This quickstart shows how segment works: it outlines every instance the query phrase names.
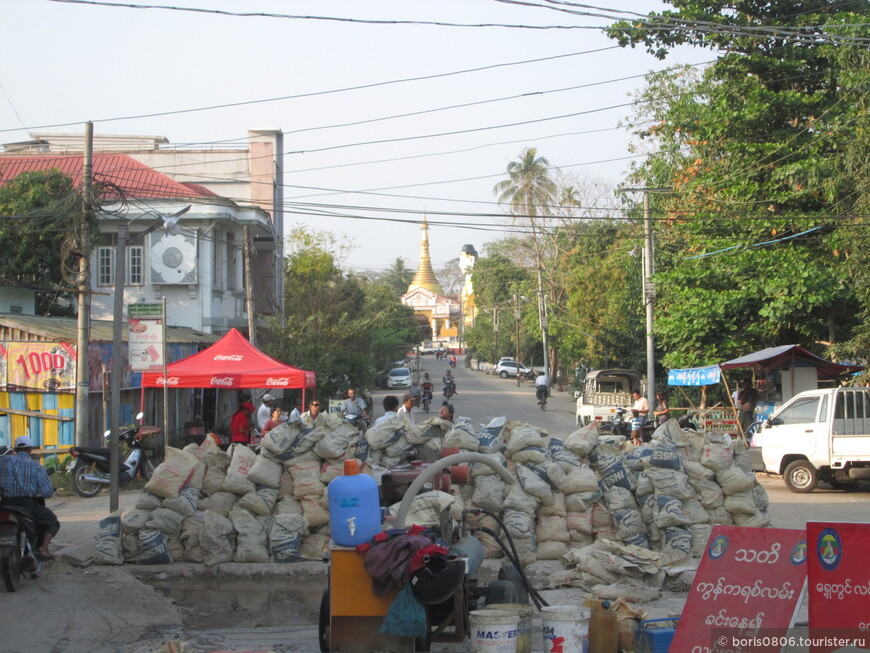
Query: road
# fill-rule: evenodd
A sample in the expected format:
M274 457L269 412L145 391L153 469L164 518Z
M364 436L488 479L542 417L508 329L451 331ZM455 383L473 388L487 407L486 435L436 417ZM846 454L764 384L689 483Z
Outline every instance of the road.
M317 651L317 609L326 571L323 563L311 562L286 565L228 564L209 569L200 564L180 563L165 566L77 567L93 547L99 520L108 513L108 497L105 493L96 498L60 497L48 501L60 518L63 526L56 540L58 559L42 578L24 582L14 595L0 591L0 610L4 616L3 653L151 653L170 640L186 640L192 652L271 649L279 653ZM476 426L502 415L541 427L554 436L565 437L574 430L574 398L567 392L554 392L544 413L537 409L533 385L499 378L462 367L462 358L455 374L460 394L452 399L457 415L469 417ZM870 522L870 497L866 491L843 492L821 488L808 495L790 494L779 477L760 477L770 496L773 527L800 528L809 520ZM655 618L679 611L686 595L676 595L665 601L642 606ZM542 593L550 604L578 601L582 590L549 590ZM423 369L439 382L448 365L425 356ZM456 645L434 645L433 651L470 651L470 642ZM121 508L135 503L136 493L121 493ZM375 416L382 414L381 401L387 390L375 393ZM541 649L540 620L532 639L536 651ZM539 580L546 573L532 569ZM436 394L435 409L444 398Z

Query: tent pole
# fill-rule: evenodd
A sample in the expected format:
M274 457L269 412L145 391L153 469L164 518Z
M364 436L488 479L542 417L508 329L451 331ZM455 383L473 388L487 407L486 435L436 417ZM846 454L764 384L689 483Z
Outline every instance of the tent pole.
M737 422L738 433L741 437L744 443L744 446L748 446L745 434L740 423L739 414L733 400L726 376L722 373L722 379L724 384L726 388L726 392L729 398L729 400Z

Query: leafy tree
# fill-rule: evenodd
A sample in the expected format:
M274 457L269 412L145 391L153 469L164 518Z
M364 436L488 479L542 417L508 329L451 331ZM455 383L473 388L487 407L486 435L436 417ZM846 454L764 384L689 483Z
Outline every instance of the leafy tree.
M855 179L845 170L843 154L855 139L860 109L855 108L856 94L840 83L844 71L836 53L843 43L829 26L866 22L867 1L808 0L796 12L794 2L742 3L725 10L719 0L681 0L672 3L679 11L614 26L609 33L625 45L642 43L660 59L675 45L686 44L717 49L723 54L700 74L654 75L639 98L633 123L638 139L652 143L654 151L632 177L638 182L671 188L671 195L657 200L656 233L659 244L656 333L668 367L707 364L764 346L793 343L834 342L849 334L855 323L856 298L835 244L843 200L856 192Z
M373 381L375 371L386 361L403 355L410 343L419 341L419 330L410 308L402 305L388 284L368 281L362 277L344 273L337 263L336 239L329 234L299 228L290 233L285 271L286 300L283 321L277 317L269 318L264 350L275 358L317 373L317 387L319 394L334 397L351 385L366 389Z
M409 285L414 277L414 271L408 268L406 260L402 257L396 257L392 262L389 268L380 275L374 278L386 285L393 293L396 298L400 297L406 293Z
M64 242L79 210L78 197L69 178L55 171L24 173L0 186L0 251L4 252L0 260L0 278L9 283L37 288L68 287L72 285L64 280L62 273ZM71 315L73 291L52 290L36 292L36 310L39 315Z

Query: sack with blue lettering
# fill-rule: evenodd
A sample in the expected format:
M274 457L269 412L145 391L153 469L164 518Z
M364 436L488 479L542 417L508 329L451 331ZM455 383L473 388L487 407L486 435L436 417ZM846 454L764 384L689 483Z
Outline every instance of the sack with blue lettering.
M689 528L677 526L662 528L662 548L660 556L661 565L665 566L691 557L692 549L692 532Z
M651 446L647 444L641 444L624 454L623 458L627 467L633 471L637 471L643 468L643 464L648 460L653 450Z
M638 505L632 492L622 487L615 486L604 492L604 501L610 511L614 512L618 510L631 509L637 509Z
M645 466L650 466L660 468L678 470L682 470L682 464L680 455L677 446L670 444L662 444L652 449L651 453L643 462Z
M506 417L502 416L501 417L493 418L487 426L481 431L477 433L479 443L478 450L481 453L485 453L489 454L499 452L503 450L505 446L504 438L502 436L502 432L506 422Z
M602 482L606 488L621 487L631 491L636 489L634 477L620 458L616 460L606 467L599 469Z
M364 435L360 434L356 440L355 447L354 457L365 463L369 460L371 453L371 448Z
M656 493L675 497L682 500L695 496L694 490L689 486L688 479L685 473L673 469L661 468L650 466L644 471L652 482L655 489Z
M477 452L479 448L479 440L474 432L472 423L466 418L459 418L445 437L444 447L457 447L463 450L473 452Z
M553 490L546 477L546 472L544 471L543 477L535 470L522 465L517 465L516 469L518 480L520 484L526 492L535 496L544 505L549 506L554 503Z
M302 542L302 536L308 526L305 519L302 515L280 514L273 517L269 534L269 547L272 561L278 563L291 563L303 560L300 553Z
M646 533L646 527L640 513L637 509L620 509L612 511L614 524L617 538L621 541L634 535Z
M636 496L645 496L654 492L654 487L650 478L643 470L635 473Z
M443 439L444 435L449 431L449 422L433 416L419 423L410 426L406 429L405 438L410 444L419 445L425 444L430 441Z
M167 543L165 534L158 530L145 528L139 531L139 553L138 564L146 565L159 564L168 564L173 562Z
M120 512L115 511L100 521L98 535L95 545L93 560L95 564L110 565L120 565L124 563L122 540L122 532Z
M684 526L690 524L691 520L683 513L683 505L681 500L671 496L656 494L655 499L654 520L657 526L663 529L674 526Z
M579 456L568 450L563 441L559 438L555 437L551 437L547 445L551 459L560 465L565 473L569 473L574 469L581 466L582 462Z
M590 462L600 473L602 469L608 467L616 462L622 462L622 452L611 443L602 442L591 450L588 457Z
M193 516L197 510L197 505L199 501L200 493L196 488L191 487L187 487L182 490L177 498L164 500L163 507L167 508L187 517Z
M531 536L535 534L536 526L535 515L510 509L508 509L503 512L502 518L508 533L512 537L516 537Z

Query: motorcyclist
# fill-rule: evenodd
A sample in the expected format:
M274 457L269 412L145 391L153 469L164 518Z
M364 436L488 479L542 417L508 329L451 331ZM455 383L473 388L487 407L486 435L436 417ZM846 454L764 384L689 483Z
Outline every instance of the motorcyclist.
M425 372L423 378L421 386L423 396L427 398L431 402L433 395L434 386L431 380L428 372Z
M59 530L60 524L55 514L44 505L44 499L51 497L55 491L43 466L31 458L33 444L29 436L23 435L14 440L14 455L0 456L0 486L3 496L1 504L19 506L27 510L32 516L36 528L38 553L42 559L49 559L53 557L49 549L50 543Z
M446 372L445 376L442 377L442 383L445 388L450 387L453 395L458 395L456 388L455 377L453 377L450 368Z
M538 405L545 401L549 394L549 389L550 383L548 375L543 372L535 378L536 396Z

